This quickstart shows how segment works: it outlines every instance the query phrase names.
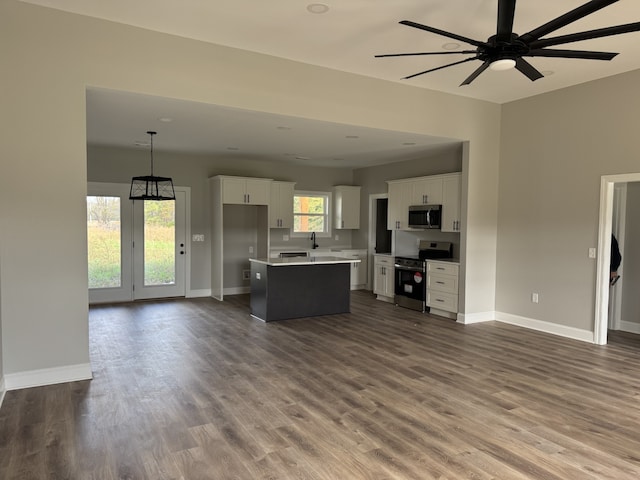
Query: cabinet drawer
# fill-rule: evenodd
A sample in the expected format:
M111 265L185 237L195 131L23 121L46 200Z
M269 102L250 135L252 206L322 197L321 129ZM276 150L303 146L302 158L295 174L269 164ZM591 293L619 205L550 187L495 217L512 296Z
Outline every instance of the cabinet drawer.
M457 264L453 264L441 262L435 262L427 261L427 273L438 273L458 276L459 267Z
M379 265L392 267L394 264L394 257L388 256L375 255L374 260L375 265Z
M429 273L427 276L427 288L434 291L449 293L457 295L458 293L458 277L451 275L443 275L439 274Z
M427 306L437 309L450 312L457 313L458 307L458 295L456 295L440 292L431 291L427 290Z

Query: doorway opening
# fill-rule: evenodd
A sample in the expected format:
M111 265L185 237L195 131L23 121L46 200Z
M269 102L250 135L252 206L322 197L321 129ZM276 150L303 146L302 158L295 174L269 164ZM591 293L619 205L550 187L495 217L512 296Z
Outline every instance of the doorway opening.
M610 299L610 267L611 235L615 232L624 232L624 225L620 218L621 211L614 218L614 206L620 208L621 201L620 196L616 196L616 187L621 185L640 181L640 173L601 176L600 202L596 282L594 333L594 343L600 345L606 345L610 320L610 300L613 300L614 305L611 322L620 314L614 309L619 307L618 299L614 298ZM616 289L621 289L623 283L617 282ZM622 239L623 263L624 263L624 239ZM622 295L616 290L614 295ZM618 238L619 244L622 240Z

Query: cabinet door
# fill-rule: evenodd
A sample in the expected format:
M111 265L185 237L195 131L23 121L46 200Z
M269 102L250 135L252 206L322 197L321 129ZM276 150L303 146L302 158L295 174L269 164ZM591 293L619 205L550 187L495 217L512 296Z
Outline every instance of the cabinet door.
M386 256L374 256L374 293L381 296L392 297L394 296L394 265L392 257Z
M387 228L391 230L408 230L408 210L412 197L412 187L411 182L392 182L388 184L388 211Z
M271 187L271 193L269 207L269 223L270 228L293 228L293 208L294 182L272 182Z
M360 229L360 186L338 186L334 188L334 228L339 229Z
M441 231L445 232L459 232L461 228L460 224L461 196L461 178L460 173L443 179L442 223Z
M437 178L433 179L423 179L414 181L412 187L412 205L429 204L441 204L443 196L443 183L441 178Z
M385 290L386 292L385 296L393 297L395 293L395 272L393 264L385 269L385 278L386 286Z
M222 178L222 202L225 204L246 204L246 199L245 188L246 182L244 178Z
M269 205L269 201L271 192L271 180L246 178L245 181L245 187L246 201L245 203L253 205Z

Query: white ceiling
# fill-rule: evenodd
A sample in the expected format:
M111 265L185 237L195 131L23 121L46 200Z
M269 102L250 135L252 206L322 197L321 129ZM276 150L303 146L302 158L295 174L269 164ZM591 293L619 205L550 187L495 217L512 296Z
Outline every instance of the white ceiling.
M402 77L462 59L466 56L429 56L390 58L373 58L377 54L428 51L443 51L443 44L451 43L451 39L399 24L399 20L410 20L482 41L495 33L497 0L319 0L329 8L325 14L312 13L307 8L315 0L178 0L109 0L27 0L32 3L204 41L252 51L334 69L498 103L503 103L640 68L640 32L573 43L565 48L617 52L621 53L611 61L582 60L535 57L529 61L546 76L533 83L517 70L501 72L487 70L469 86L458 86L481 62L473 61L406 80ZM520 0L516 7L514 32L522 34L583 4L587 0ZM621 0L551 34L553 36L640 21L640 1ZM341 150L322 153L327 158L342 154ZM403 140L390 135L393 145ZM306 156L303 151L282 152ZM474 49L470 45L461 44L460 49Z

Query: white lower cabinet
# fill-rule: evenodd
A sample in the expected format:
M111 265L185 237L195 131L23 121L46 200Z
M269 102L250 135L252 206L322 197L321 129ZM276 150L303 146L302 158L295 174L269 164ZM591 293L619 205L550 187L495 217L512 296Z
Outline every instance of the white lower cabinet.
M367 285L367 250L344 250L339 255L348 258L360 259L360 262L355 262L351 264L351 283L350 285L352 290L362 289L366 289Z
M378 254L374 256L374 285L373 289L374 293L379 300L390 302L394 302L394 257L389 255Z
M459 265L455 263L429 260L427 263L427 293L426 304L430 309L430 313L456 319L458 310L458 299Z

